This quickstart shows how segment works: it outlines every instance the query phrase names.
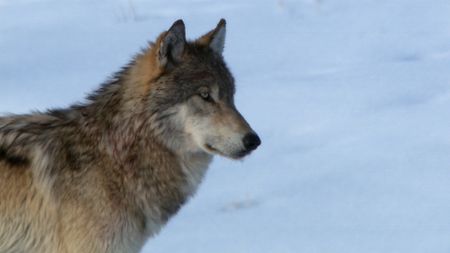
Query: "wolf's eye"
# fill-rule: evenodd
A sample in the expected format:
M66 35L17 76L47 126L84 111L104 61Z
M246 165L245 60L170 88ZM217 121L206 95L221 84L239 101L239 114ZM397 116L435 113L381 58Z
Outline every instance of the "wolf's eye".
M210 92L202 92L199 94L202 99L208 102L212 102L212 99L209 93Z

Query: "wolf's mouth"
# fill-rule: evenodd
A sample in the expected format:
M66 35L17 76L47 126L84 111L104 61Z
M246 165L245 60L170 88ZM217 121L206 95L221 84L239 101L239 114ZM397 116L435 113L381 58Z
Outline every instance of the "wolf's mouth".
M209 144L205 144L206 149L210 152L218 154L223 155L222 152L221 152Z
M243 158L248 155L253 151L250 150L244 150L231 154L228 155L215 148L211 145L209 144L205 144L205 148L208 152L226 157L238 160Z
M208 152L219 155L226 157L230 157L230 156L224 153L218 149L213 147L213 146L209 144L205 144L205 147Z

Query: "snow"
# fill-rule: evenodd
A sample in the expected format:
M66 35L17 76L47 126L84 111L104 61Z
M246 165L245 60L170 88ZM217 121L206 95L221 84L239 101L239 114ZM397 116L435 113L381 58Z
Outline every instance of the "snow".
M447 0L339 0L267 0L261 1L165 0L92 0L17 0L0 2L0 84L2 89L0 111L20 113L57 106L66 106L82 98L122 65L149 40L153 39L177 19L183 17L187 26L187 36L192 39L213 28L222 16L227 19L227 37L225 57L236 78L238 87L236 102L239 109L261 136L264 144L250 157L239 163L217 157L197 195L169 223L158 236L150 240L142 253L224 252L312 253L429 252L450 252L450 4Z

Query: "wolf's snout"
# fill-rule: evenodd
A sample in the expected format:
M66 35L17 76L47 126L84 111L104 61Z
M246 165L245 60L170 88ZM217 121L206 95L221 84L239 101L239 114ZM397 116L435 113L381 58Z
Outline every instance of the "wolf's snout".
M247 151L252 151L256 149L261 143L261 141L258 135L254 133L249 133L244 136L243 141L244 146Z

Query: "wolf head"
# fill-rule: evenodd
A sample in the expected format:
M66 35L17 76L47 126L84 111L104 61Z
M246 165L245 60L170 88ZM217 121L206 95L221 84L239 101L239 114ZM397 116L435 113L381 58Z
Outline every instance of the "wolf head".
M152 62L152 67L156 69L156 73L150 82L151 87L148 92L148 106L152 112L152 124L156 126L161 140L170 148L176 152L205 152L211 154L217 154L238 160L257 148L261 142L259 138L235 107L234 100L235 87L234 80L223 59L222 54L224 47L226 24L223 18L214 29L198 39L193 41L186 41L185 26L182 20L176 21L167 31L162 33L143 57Z

